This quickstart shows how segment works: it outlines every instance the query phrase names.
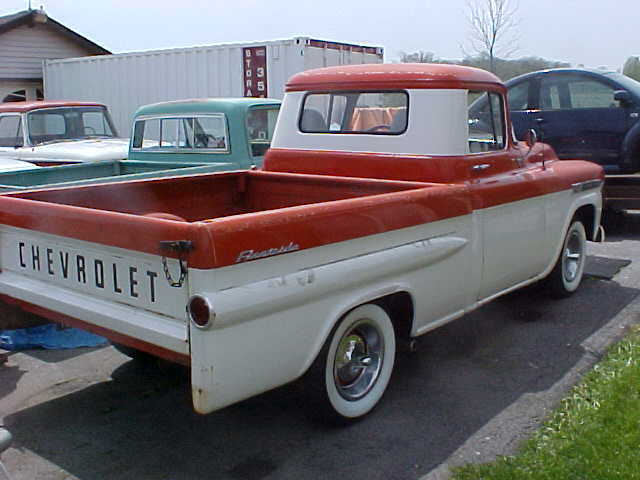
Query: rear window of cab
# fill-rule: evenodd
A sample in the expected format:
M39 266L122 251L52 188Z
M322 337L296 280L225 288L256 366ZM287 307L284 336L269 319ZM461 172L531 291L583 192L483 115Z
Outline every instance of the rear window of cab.
M229 146L225 114L208 114L206 115L193 115L141 118L135 121L132 145L133 149L147 151L169 151L178 149L183 150L227 153Z
M366 91L356 92L348 92L313 92L305 95L299 120L299 130L304 133L357 134L398 135L406 131L408 120L409 95L403 91Z

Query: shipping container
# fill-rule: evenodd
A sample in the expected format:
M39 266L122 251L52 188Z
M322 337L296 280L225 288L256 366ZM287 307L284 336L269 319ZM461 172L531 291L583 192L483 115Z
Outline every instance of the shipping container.
M134 112L142 105L176 99L215 97L267 97L281 99L287 79L293 74L309 69L350 64L383 63L383 48L319 40L303 37L297 37L292 39L250 43L225 44L195 47L44 61L44 79L45 99L94 101L107 104L118 131L129 135Z

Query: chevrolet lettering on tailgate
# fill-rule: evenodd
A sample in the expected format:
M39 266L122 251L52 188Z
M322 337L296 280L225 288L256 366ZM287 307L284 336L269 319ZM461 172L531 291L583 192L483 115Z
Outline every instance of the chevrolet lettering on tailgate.
M37 238L21 235L6 235L3 240L3 252L8 258L2 258L3 268L36 278L75 290L87 291L116 301L166 314L172 314L161 302L162 292L170 288L165 279L160 259L151 262L141 259L116 254L106 255L89 247L56 242L47 238ZM180 271L178 266L172 264L170 259L170 268Z

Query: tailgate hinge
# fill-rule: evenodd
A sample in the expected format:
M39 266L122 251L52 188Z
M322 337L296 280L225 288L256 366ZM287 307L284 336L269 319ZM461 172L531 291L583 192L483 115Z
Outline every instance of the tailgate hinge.
M187 263L183 256L195 248L192 241L184 240L178 240L176 241L160 241L159 244L160 250L170 250L179 254L178 258L180 267L180 273L179 277L176 281L171 274L168 265L167 257L162 255L162 262L165 278L171 287L179 288L183 286L185 280L188 272Z

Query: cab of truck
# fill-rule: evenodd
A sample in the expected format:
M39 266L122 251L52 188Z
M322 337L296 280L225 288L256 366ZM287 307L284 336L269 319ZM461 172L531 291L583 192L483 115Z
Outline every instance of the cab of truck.
M280 101L271 99L255 98L207 98L162 102L141 107L135 114L130 145L129 160L180 163L203 162L203 156L207 156L207 162L231 163L243 168L262 165L265 153L270 146L280 106Z
M128 139L120 138L113 124L106 105L93 102L44 101L11 102L0 104L0 157L32 162L41 166L101 160L121 160L127 157Z
M294 75L289 81L273 143L265 163L265 170L302 173L344 175L362 177L449 183L476 181L513 170L540 166L542 161L556 159L552 151L540 143L531 148L513 137L504 84L491 73L478 69L452 65L408 64L360 65L311 70ZM469 106L479 101L484 102L486 108L470 111ZM363 160L366 154L375 157L375 162Z

